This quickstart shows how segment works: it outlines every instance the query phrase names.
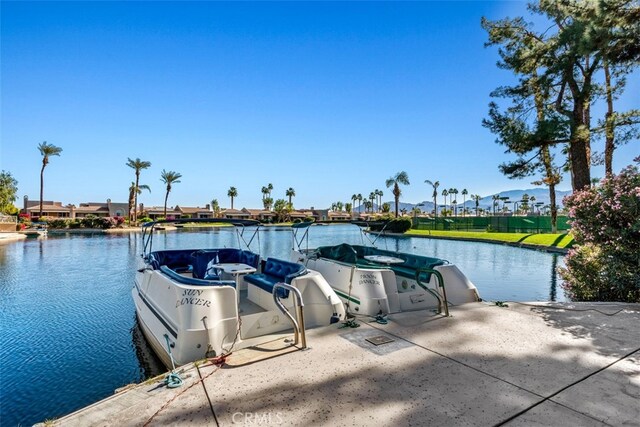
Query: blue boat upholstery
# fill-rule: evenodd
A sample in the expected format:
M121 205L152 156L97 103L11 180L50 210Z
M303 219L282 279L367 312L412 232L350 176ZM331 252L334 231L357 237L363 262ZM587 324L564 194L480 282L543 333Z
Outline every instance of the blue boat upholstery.
M199 250L192 253L191 256L193 259L193 277L200 279L219 279L219 275L215 272L211 271L210 264L213 260L213 264L217 263L218 257L218 250Z
M180 269L186 269L192 265L192 261L191 254L195 251L193 249L189 250L168 250L156 251L149 254L149 262L155 270L164 265L173 270Z
M235 281L211 280L207 280L188 277L183 276L176 272L165 265L160 266L160 271L174 281L179 283L188 285L205 286L231 286L235 288L236 284Z
M212 261L215 263L243 263L251 266L257 268L260 260L259 255L247 250L243 250L230 248L223 248L221 249L208 249L196 250L192 249L176 250L162 250L153 252L148 256L148 261L154 269L158 269L163 265L177 272L191 271L195 279L210 279L215 280L219 278L216 273L209 268Z
M293 279L307 273L306 267L303 265L273 258L268 258L261 273L248 274L244 276L244 280L270 293L273 293L273 288L276 283L282 282L290 284ZM277 293L280 298L288 298L289 294L288 290L282 288L278 288Z

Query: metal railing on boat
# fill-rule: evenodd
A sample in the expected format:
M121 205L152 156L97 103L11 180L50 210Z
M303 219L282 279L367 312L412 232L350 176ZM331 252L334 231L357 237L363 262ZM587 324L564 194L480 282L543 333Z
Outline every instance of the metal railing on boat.
M444 306L445 316L448 317L449 315L448 303L446 293L443 276L440 272L434 269L416 269L416 281L419 286L423 289L428 292L437 299L438 303L438 313L442 313L442 306ZM436 276L439 287L442 288L443 296L440 296L438 292L431 289L420 281L420 273L428 273L433 274Z
M295 339L294 346L301 342L301 349L307 348L306 341L306 337L304 317L304 312L303 310L304 304L302 296L298 289L286 283L279 282L274 285L272 293L274 301L278 307L291 321L293 325L295 333ZM292 292L295 296L296 315L297 319L296 321L287 308L282 303L277 293L277 288L282 288Z

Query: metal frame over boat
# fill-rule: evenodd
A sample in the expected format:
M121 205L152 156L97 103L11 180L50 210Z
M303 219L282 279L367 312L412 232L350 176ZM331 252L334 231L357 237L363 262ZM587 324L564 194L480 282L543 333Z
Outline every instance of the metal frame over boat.
M320 274L299 264L272 258L262 260L259 255L249 249L258 233L260 223L252 220L210 219L181 219L177 220L161 220L143 224L143 249L135 277L132 294L141 328L151 346L166 366L172 367L171 356L177 366L205 358L228 354L233 350L252 346L282 337L293 328L298 342L298 332L304 332L305 327L325 326L345 318L345 309L340 299ZM153 250L153 235L158 224L187 223L222 223L232 225L238 237L238 244L245 243L246 249L224 248ZM251 228L254 234L247 240L244 233ZM298 312L297 319L288 312Z
M384 234L387 222L374 222L350 221L346 223L360 226L363 237L369 239L371 245L351 245L345 243L333 246L326 246L310 249L308 242L310 227L318 223L306 222L292 225L293 247L292 260L320 272L331 285L351 313L375 316L398 312L434 308L448 316L449 304L456 305L480 300L476 287L456 266L447 260L401 252L379 249L374 246L378 238ZM370 230L371 225L377 225L381 229L371 240L365 233L364 229Z

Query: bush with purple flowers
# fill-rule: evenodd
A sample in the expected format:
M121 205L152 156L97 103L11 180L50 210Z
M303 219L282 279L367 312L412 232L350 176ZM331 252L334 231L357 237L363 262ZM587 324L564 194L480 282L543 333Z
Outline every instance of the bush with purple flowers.
M566 268L560 269L560 274L564 281L564 288L570 298L580 301L609 301L640 302L640 174L637 167L629 166L618 175L608 176L597 186L575 193L564 200L571 222L571 230L576 243L566 256Z

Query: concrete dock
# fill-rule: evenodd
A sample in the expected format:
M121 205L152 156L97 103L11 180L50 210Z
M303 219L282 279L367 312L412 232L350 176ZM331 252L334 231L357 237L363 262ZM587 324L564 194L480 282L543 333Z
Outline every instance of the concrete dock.
M306 332L309 350L299 351L278 340L260 347L233 352L221 367L206 361L181 368L184 385L169 390L162 383L162 378L133 386L91 406L47 424L69 426L226 425L403 426L407 425L480 426L500 425L579 426L640 426L640 304L598 303L594 304L510 303L506 308L479 302L452 308L448 319L425 311L392 315L385 326L365 318L357 319L361 327L339 329L338 325ZM377 346L366 339L386 342Z

